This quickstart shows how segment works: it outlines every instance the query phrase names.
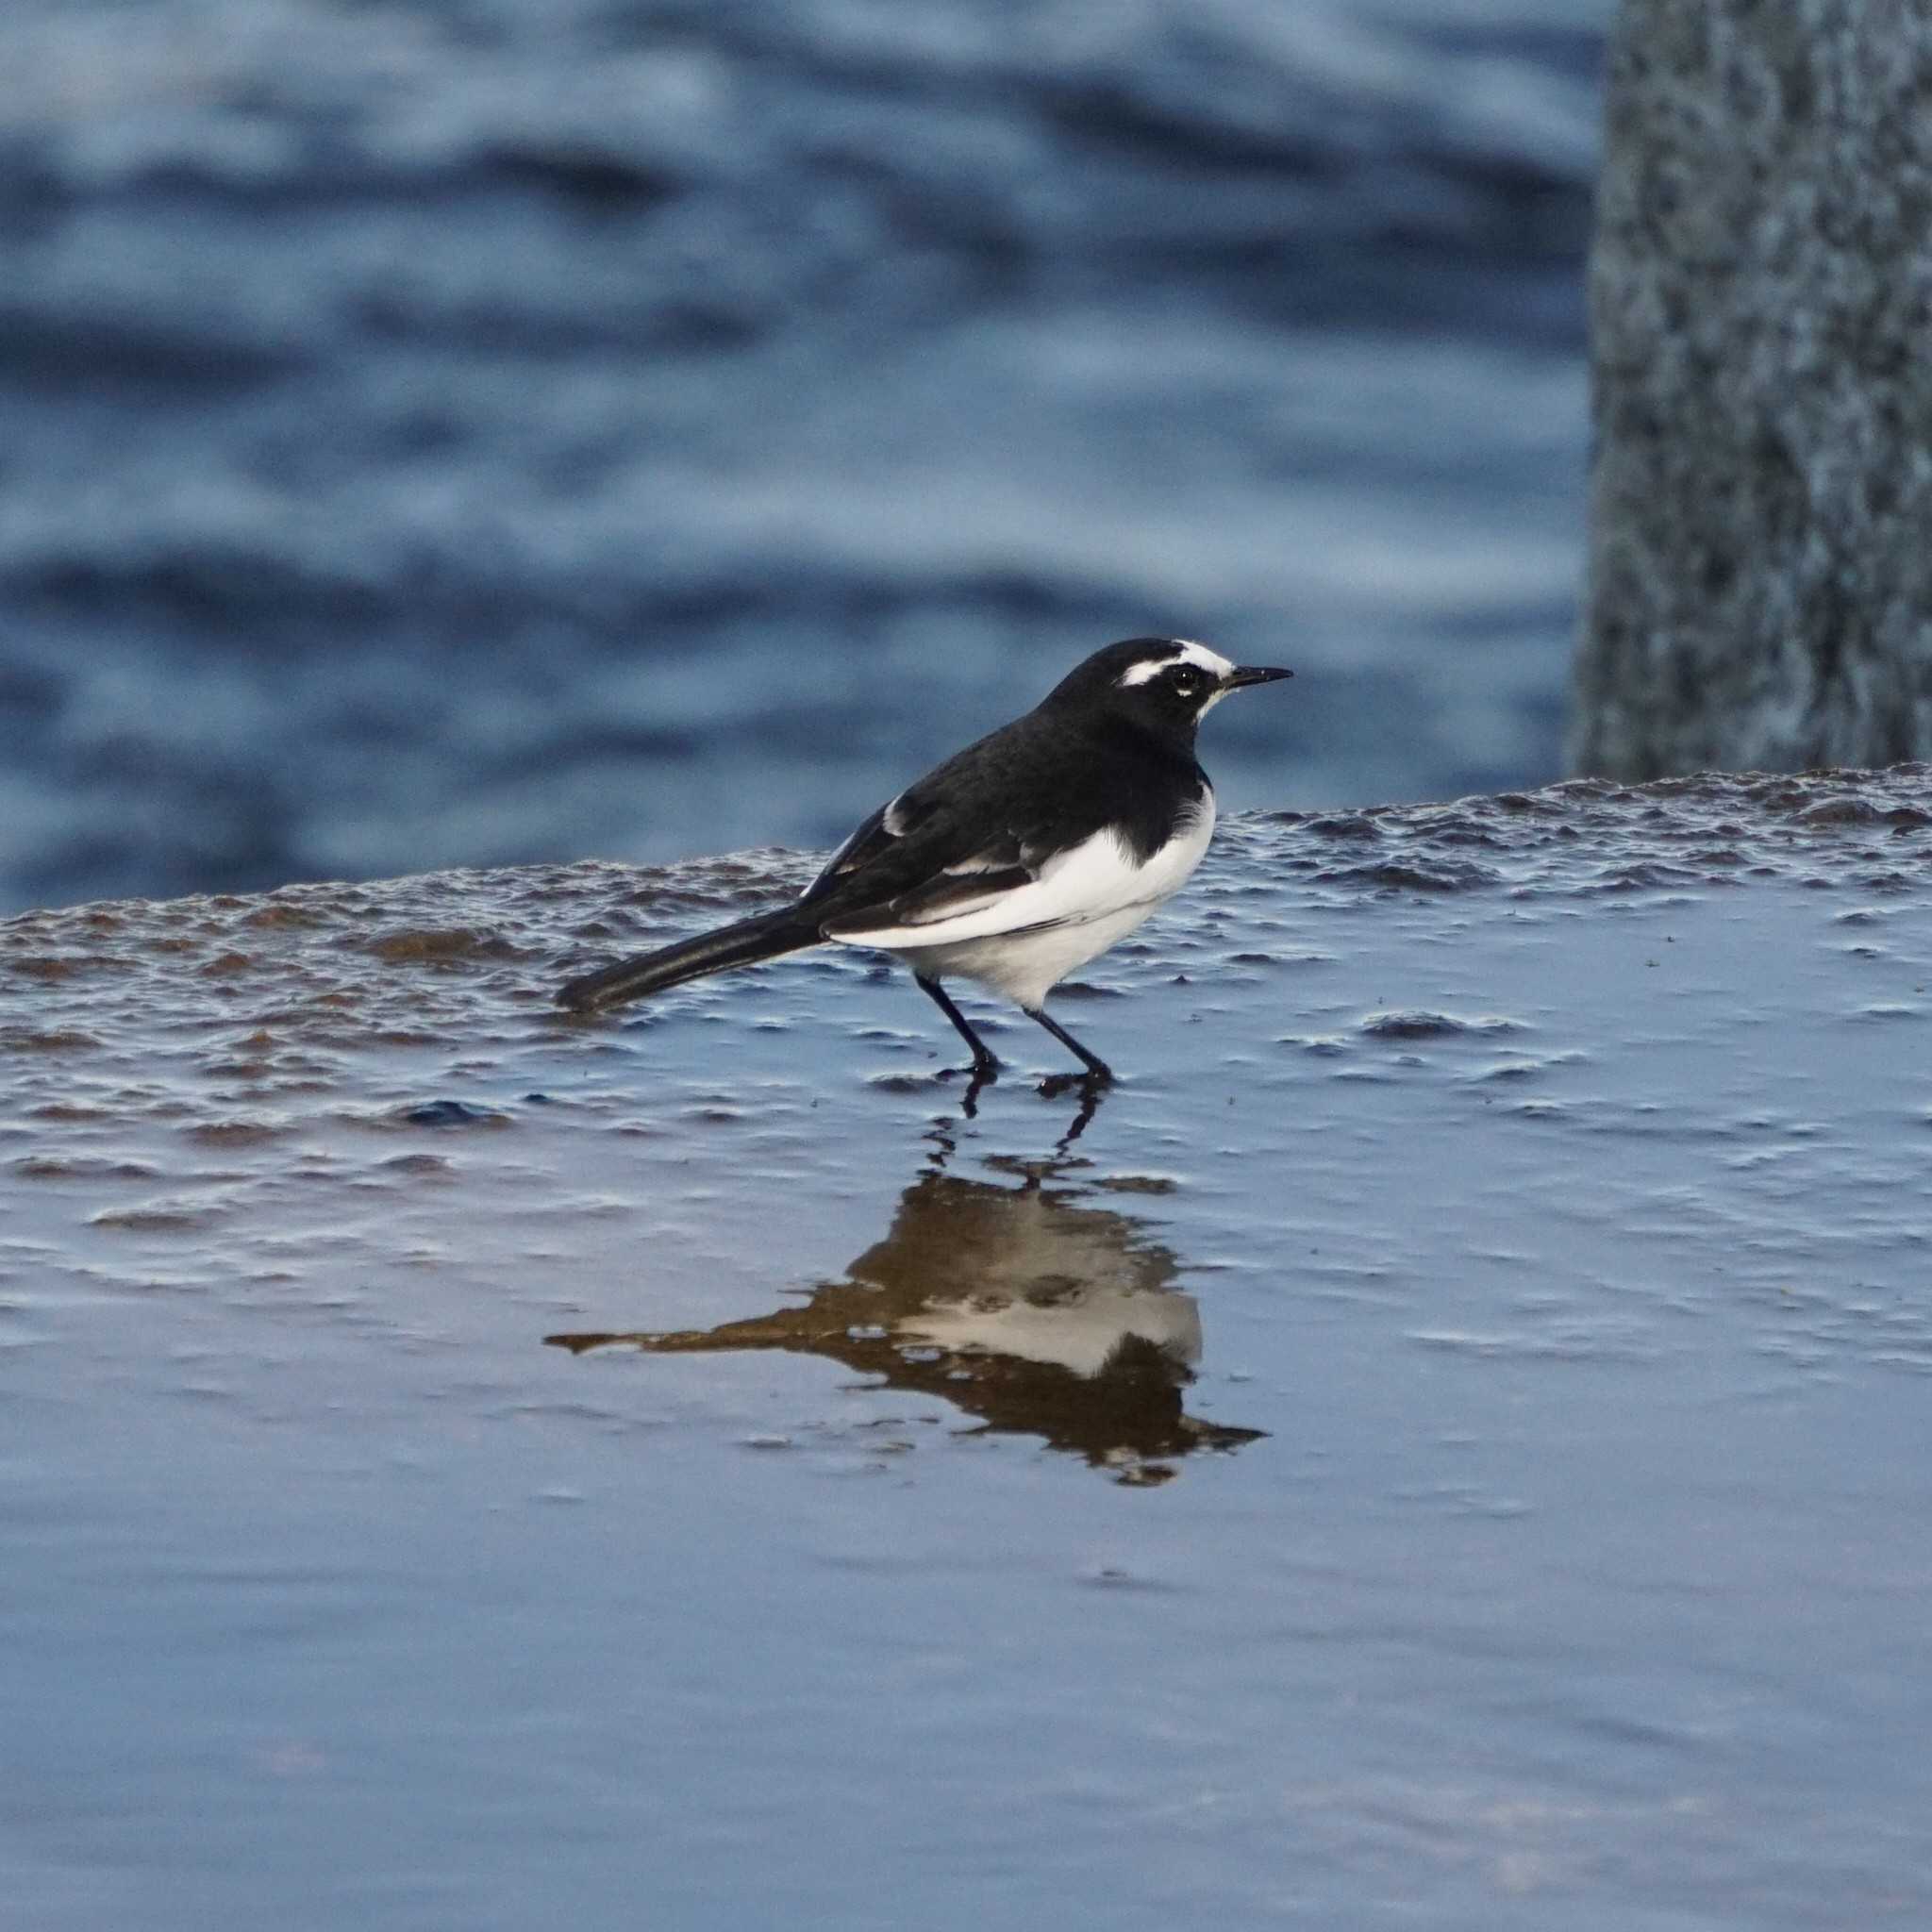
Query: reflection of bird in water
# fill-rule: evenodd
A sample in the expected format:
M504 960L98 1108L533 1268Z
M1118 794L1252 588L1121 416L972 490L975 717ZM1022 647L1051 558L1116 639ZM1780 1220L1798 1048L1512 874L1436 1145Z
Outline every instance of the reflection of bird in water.
M816 1289L807 1304L704 1330L555 1335L546 1340L577 1352L619 1343L655 1354L772 1348L816 1354L883 1376L888 1386L944 1396L995 1431L1031 1433L1139 1481L1158 1481L1173 1473L1148 1459L1238 1447L1262 1432L1204 1422L1186 1413L1182 1396L1203 1350L1199 1305L1174 1286L1176 1259L1127 1214L1081 1202L1033 1178L1013 1189L934 1172L904 1191L889 1235L852 1262L849 1279Z

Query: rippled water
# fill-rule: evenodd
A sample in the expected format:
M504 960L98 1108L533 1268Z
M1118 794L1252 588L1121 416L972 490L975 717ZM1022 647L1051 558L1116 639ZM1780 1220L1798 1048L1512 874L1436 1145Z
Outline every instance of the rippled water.
M1057 1050L1024 1022L987 1021L1019 1067L962 1116L950 1035L907 983L858 956L810 957L689 988L618 1024L564 1020L545 999L560 974L643 938L698 926L804 875L804 859L764 852L654 873L591 864L41 913L0 924L0 1869L18 1922L37 1927L825 1925L1409 1924L1463 1927L1921 1924L1932 1909L1926 1474L1931 769L1883 774L1559 789L1434 808L1233 822L1191 893L1070 991L1062 1014L1127 1076L1091 1117L1035 1090Z
M439 0L342 7L332 0L12 0L0 13L0 908L592 854L659 859L772 840L820 846L957 743L1034 702L1072 661L1112 637L1175 630L1301 673L1293 714L1228 724L1219 758L1231 808L1440 796L1553 776L1579 566L1584 434L1580 270L1596 149L1597 39L1608 0L1445 0L1087 6L1071 1Z

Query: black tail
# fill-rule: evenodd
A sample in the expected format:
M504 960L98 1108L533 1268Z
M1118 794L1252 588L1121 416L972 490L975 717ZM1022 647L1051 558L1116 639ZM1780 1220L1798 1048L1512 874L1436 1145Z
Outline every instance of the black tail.
M822 936L815 923L788 907L625 960L567 982L556 993L557 1004L579 1012L595 1012L723 970L754 963L821 942Z

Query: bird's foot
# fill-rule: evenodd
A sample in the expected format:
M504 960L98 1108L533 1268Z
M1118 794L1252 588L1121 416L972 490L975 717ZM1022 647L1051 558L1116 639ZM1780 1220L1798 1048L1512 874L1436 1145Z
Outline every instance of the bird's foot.
M1116 1083L1116 1076L1105 1065L1077 1073L1070 1072L1050 1075L1042 1080L1038 1091L1043 1098L1057 1098L1070 1092L1078 1092L1085 1096L1096 1097Z
M963 1068L946 1068L936 1076L943 1081L964 1078L975 1087L996 1080L1004 1065L996 1058L989 1057L983 1059L975 1059L970 1066Z

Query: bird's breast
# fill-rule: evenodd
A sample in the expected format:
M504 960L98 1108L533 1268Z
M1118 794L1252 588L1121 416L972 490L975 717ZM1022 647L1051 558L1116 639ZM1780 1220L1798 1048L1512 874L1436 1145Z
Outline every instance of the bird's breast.
M1106 920L1137 908L1150 910L1178 891L1198 864L1211 838L1216 817L1212 791L1207 790L1177 816L1167 838L1143 856L1116 827L1105 826L1041 863L1035 882L1008 894L1003 930L1012 931L1033 926L1074 925Z
M1181 809L1167 839L1138 863L1138 896L1159 901L1177 891L1196 868L1209 845L1216 822L1216 801L1211 788L1204 785L1198 797Z

